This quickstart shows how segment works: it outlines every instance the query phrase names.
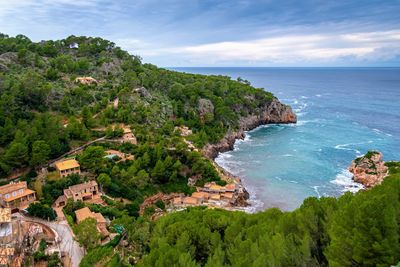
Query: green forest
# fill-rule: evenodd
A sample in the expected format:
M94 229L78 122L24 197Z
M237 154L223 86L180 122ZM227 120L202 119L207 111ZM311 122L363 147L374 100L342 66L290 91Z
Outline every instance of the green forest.
M105 258L109 259L106 266L125 266L129 263L137 262L139 266L217 266L338 266L393 266L400 261L400 162L389 162L390 174L381 185L355 194L347 193L338 199L331 197L325 197L318 199L314 197L306 199L300 207L292 212L283 212L275 208L254 214L197 208L193 208L167 215L154 222L148 222L142 218L134 219L124 216L112 223L125 225L131 247L135 252L125 263L119 259L125 248L116 246L113 250L112 245L99 247L90 251L82 262L80 266L91 266Z
M70 36L64 40L33 42L23 34L12 37L0 33L0 172L1 184L8 183L7 177L20 172L30 188L36 191L38 201L28 207L29 215L52 221L57 217L51 206L67 187L92 179L96 180L108 197L103 198L107 206L69 201L63 211L79 242L87 252L80 265L86 266L256 266L390 266L400 262L400 163L388 162L390 174L381 185L355 194L347 193L339 198L309 198L297 209L291 212L271 209L253 214L201 207L166 214L155 220L150 219L156 208L166 212L164 202L157 203L140 214L140 204L148 197L160 192L166 193L179 192L188 195L196 189L188 184L188 178L196 177L196 187L213 180L222 186L225 182L211 160L204 157L200 150L207 144L218 142L226 133L238 129L240 118L252 115L259 115L264 107L276 98L262 88L254 88L248 81L222 76L208 76L184 73L163 69L150 64L143 64L140 57L131 55L111 42L100 38ZM38 173L43 166L52 172L49 162L69 151L97 138L104 141L87 146L76 157L84 174L55 178L51 175L38 180ZM92 218L75 225L75 211L86 206L112 220L108 230L116 236L106 245L99 245L101 237ZM137 139L137 144L111 142L110 139L122 137L123 131L119 125L128 125ZM106 149L114 149L133 156L134 160L107 159ZM96 82L85 83L76 82L78 77L92 77ZM192 130L192 134L184 137L179 130L183 125ZM44 245L36 257L44 259ZM188 149L188 143L193 145L194 149Z

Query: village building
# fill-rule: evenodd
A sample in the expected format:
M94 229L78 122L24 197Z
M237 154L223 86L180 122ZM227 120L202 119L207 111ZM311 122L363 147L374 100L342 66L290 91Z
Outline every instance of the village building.
M214 182L205 183L204 187L197 187L197 192L192 193L192 195L187 197L183 196L174 198L172 202L172 206L178 208L182 208L190 206L196 206L203 205L213 207L230 207L234 206L237 199L241 191L240 187L236 183L228 184L224 186L220 186Z
M137 140L136 138L129 127L123 127L123 137L122 135L123 142L128 142L136 145L137 144Z
M83 208L75 211L77 222L78 224L85 220L85 219L92 218L96 220L96 225L97 229L104 237L108 237L110 234L107 229L106 226L107 226L107 222L101 213L97 213L93 212L87 207Z
M27 181L21 181L19 182L12 182L6 185L0 186L0 206L4 208L9 208L13 210L20 210L25 209L32 203L36 200L36 196L35 191L31 190L27 188Z
M99 190L97 182L93 180L80 184L74 185L66 189L64 189L64 193L63 195L58 197L54 204L56 208L65 206L68 200L69 199L73 199L73 201L89 201L97 199L101 199L101 193Z
M75 80L76 83L84 84L85 85L98 84L98 81L95 79L91 77L77 77Z
M74 159L66 159L68 160L59 161L55 163L55 167L61 177L65 177L72 174L81 174L79 162Z

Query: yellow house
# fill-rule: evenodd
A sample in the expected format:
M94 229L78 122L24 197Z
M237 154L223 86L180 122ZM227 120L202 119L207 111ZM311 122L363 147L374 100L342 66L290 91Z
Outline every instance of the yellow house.
M81 172L79 163L74 159L67 159L69 160L59 161L54 164L61 177L65 177L72 174L80 174Z
M23 209L28 207L30 203L34 202L36 199L35 191L31 190L27 188L27 181L22 181L20 182L12 182L6 185L0 187L0 206L4 208L9 208L13 210L19 209Z

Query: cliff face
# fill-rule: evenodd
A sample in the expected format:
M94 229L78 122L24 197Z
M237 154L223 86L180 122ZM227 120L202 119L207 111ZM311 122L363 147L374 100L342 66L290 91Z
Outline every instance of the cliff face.
M367 188L372 187L381 183L388 173L388 169L385 165L382 159L382 153L373 151L371 151L363 156L353 160L351 166L349 167L349 171L354 174L353 179L354 181L363 184Z
M207 144L203 149L203 153L207 158L214 159L217 157L219 152L225 152L233 149L234 145L236 139L243 139L245 136L245 131L251 130L259 126L272 123L281 123L285 124L290 123L297 123L297 118L290 106L285 105L281 103L276 98L273 101L265 105L257 115L252 115L240 118L239 121L239 130L232 132L228 132L221 141L215 144Z

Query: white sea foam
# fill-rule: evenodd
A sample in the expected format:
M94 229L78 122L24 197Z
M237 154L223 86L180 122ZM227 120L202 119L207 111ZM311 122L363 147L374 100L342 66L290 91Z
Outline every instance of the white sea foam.
M293 180L288 181L292 183L298 184L298 182Z
M321 186L312 186L312 187L317 194L318 198L322 197L321 196L318 190L318 188Z
M286 154L282 155L282 157L292 157L295 155L291 154Z
M250 206L244 208L245 211L249 213L254 213L259 210L261 210L264 206L264 202L262 202L258 197L257 199L257 194L256 189L252 186L245 183L244 184L244 185L247 191L249 192L250 196L249 200L248 201L250 205Z
M354 182L352 178L352 174L346 169L344 169L338 174L337 174L334 180L330 181L332 183L342 187L342 192L346 192L348 191L354 193L364 188L365 187L361 184Z
M371 130L375 131L374 132L379 134L384 135L391 137L392 135L388 133L386 133L378 129L375 128Z
M317 97L321 97L323 95L319 94L314 95Z
M308 97L306 96L301 96L301 99L308 99Z
M374 143L372 142L374 141L370 140L366 142L353 143L343 144L339 144L334 147L335 149L342 150L353 151L358 155L362 155L361 151L357 150L359 149L352 148L349 146L354 146L358 145Z

